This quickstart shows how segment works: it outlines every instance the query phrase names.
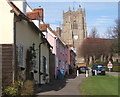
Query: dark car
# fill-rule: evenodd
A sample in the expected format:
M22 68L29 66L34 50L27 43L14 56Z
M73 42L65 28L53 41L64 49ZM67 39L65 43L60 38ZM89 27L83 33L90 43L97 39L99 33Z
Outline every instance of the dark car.
M79 72L79 74L82 73L86 73L86 70L88 70L88 67L84 66L82 66L78 68Z
M95 70L97 74L98 75L105 75L105 69L104 65L100 64L96 64L92 66L92 75L95 75Z

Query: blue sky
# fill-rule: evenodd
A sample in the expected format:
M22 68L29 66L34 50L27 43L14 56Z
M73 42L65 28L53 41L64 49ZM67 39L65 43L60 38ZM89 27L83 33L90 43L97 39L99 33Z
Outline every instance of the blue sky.
M74 6L75 11L76 10L80 7L79 6L80 4L82 8L85 8L86 12L86 17L87 29L88 35L91 31L91 28L96 27L98 32L101 37L105 37L105 34L107 30L107 28L112 27L115 25L115 19L119 18L118 17L118 3L116 2L80 2L74 1L72 2L28 2L29 5L34 9L34 8L38 8L40 5L43 9L44 7L44 19L45 23L49 23L54 30L57 26L61 26L62 25L63 9L65 12L68 11L69 7L70 7L72 11Z

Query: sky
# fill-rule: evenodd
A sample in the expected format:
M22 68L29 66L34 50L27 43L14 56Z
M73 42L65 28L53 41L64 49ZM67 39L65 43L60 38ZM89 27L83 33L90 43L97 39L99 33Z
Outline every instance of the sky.
M80 7L78 6L81 5L81 8L85 8L86 12L86 20L87 28L88 36L91 32L91 29L94 27L96 27L98 33L100 37L105 38L106 38L106 33L108 28L110 27L114 27L115 25L115 20L118 19L118 2L94 2L94 0L90 2L82 2L82 0L78 2L79 1L75 0L72 2L68 1L66 2L60 1L62 2L54 2L56 1L48 2L43 2L44 0L43 1L35 2L35 0L33 1L28 1L28 3L31 7L31 8L35 9L33 8L39 8L39 6L44 9L44 19L45 23L51 24L49 25L54 29L59 26L63 26L62 25L63 18L62 20L63 14L63 9L65 13L66 12L67 12L69 8L70 8L72 11L74 6L74 10L76 10Z

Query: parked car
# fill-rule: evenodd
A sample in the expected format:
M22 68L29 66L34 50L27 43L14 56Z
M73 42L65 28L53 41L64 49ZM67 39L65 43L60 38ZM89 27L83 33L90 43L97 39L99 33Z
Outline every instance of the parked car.
M92 66L92 75L95 75L95 70L97 74L98 75L105 75L105 69L104 65L100 64L96 64Z
M82 66L78 68L79 72L79 74L82 73L86 73L86 70L88 70L88 67L84 66Z

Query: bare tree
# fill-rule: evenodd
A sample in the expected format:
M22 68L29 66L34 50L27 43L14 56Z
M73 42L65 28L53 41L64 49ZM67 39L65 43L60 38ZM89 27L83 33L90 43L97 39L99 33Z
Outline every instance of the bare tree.
M104 34L105 38L112 39L114 38L111 36L115 35L113 33L113 27L109 27L108 29L107 27L107 30Z
M86 40L85 38L81 46L80 47L79 52L80 56L84 57L87 64L89 64L89 58L92 57L92 60L94 64L96 59L100 59L103 54L104 58L105 56L109 56L110 52L111 42L113 40L109 39L95 38L87 38Z
M93 27L91 30L91 32L89 36L92 38L98 38L99 37L96 27Z
M113 42L112 40L111 51L113 53L118 53L120 51L118 51L120 48L120 44L119 46L120 42L120 20L115 20L115 24L116 23L114 27L110 27L107 31L109 37L107 38L110 38L114 40ZM111 29L110 30L110 28L111 28Z

